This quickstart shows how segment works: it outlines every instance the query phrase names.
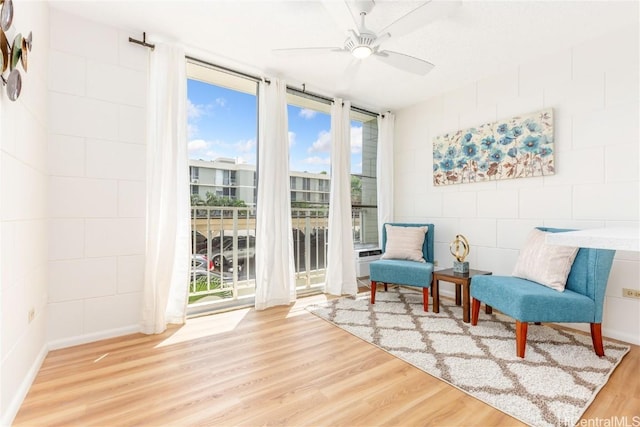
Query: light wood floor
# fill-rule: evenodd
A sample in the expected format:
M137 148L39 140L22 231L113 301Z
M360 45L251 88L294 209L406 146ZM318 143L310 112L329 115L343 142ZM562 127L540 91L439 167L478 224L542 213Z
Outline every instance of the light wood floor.
M187 325L153 336L137 334L50 352L15 420L15 426L94 425L109 426L132 425L244 425L248 426L267 425L400 425L513 426L522 424L510 417L305 311L305 304L326 300L323 295L298 300L295 306L274 308L259 312L247 309L188 320ZM629 421L640 414L640 347L634 346L585 414L587 419L627 416Z

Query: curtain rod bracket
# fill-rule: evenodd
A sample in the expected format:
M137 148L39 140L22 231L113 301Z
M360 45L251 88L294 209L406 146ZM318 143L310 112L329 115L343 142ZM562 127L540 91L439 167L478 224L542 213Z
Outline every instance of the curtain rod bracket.
M147 43L146 38L146 32L143 32L143 37L142 41L129 37L129 42L141 45L142 46L149 48L152 50L154 50L155 46L154 44Z

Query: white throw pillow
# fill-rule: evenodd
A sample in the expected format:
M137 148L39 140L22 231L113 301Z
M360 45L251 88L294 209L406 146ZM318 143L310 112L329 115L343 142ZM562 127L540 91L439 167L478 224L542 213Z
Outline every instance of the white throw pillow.
M425 237L428 230L428 226L394 226L389 224L385 224L386 230L386 245L384 254L380 257L383 259L397 259L410 260L420 262L426 262L424 258L422 249Z
M547 233L537 229L533 229L528 236L524 246L521 250L515 267L512 275L536 282L561 292L563 292L573 263L579 249L578 247L545 244L545 237Z

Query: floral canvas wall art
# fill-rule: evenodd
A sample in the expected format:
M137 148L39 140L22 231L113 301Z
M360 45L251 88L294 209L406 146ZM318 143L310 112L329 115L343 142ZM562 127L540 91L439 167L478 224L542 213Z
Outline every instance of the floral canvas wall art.
M552 108L519 116L435 137L433 141L433 178L435 186L506 179L553 175L555 170L554 160L553 115Z

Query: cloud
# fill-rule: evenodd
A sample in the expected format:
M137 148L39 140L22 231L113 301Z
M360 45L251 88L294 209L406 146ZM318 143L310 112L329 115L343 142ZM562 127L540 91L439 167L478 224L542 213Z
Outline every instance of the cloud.
M321 131L318 136L315 142L309 147L308 152L311 153L330 152L331 148L331 133L328 131ZM350 129L350 148L351 153L361 153L362 149L362 127L355 126Z
M197 140L192 140L188 142L188 151L191 152L199 151L208 148L210 143L204 140L200 139L195 139Z
M331 146L331 135L329 131L324 131L324 130L319 133L318 138L312 145L312 146L308 148L308 153L326 152L330 152Z
M192 138L198 135L199 130L198 126L194 123L189 123L188 121L187 126L187 134L188 138Z
M224 144L218 141L209 141L201 139L195 139L188 142L188 151L190 159L195 159L208 161L209 160L213 160L220 157L225 157L225 154L218 149Z
M189 120L197 121L203 117L212 115L215 107L219 107L224 108L227 104L226 99L222 98L216 98L213 103L207 104L195 104L189 99L187 99L187 114Z
M187 99L187 113L189 119L197 120L208 113L210 110L210 105L195 104L189 99Z
M289 147L292 147L294 144L295 146L296 134L297 133L289 131L288 133L288 137Z
M308 157L303 160L303 162L307 164L318 165L329 165L330 163L330 158L326 157L312 156L313 157Z
M303 118L307 119L311 119L317 115L317 111L305 108L303 108L299 111L298 115Z
M214 106L217 105L224 106L226 101L217 99L214 104L195 104L189 99L187 99L187 134L188 138L194 138L200 136L200 130L197 123L204 117L210 116L213 114Z
M248 139L250 140L238 141L235 145L235 149L240 153L248 153L255 152L256 143L255 139Z

